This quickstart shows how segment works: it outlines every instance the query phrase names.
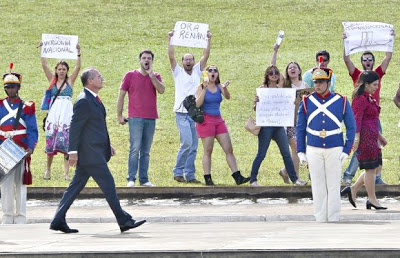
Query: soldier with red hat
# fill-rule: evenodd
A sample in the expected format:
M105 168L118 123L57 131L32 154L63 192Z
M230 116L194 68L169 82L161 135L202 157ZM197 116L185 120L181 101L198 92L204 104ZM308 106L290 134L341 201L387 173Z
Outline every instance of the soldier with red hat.
M308 163L312 186L312 192L314 208L314 215L317 222L328 222L339 221L341 204L340 187L342 166L347 159L354 141L356 127L353 112L347 98L336 93L330 92L330 83L332 72L331 68L321 67L317 67L312 70L315 91L311 95L304 96L299 108L298 114L297 131L297 151L301 163ZM346 128L346 142L343 138L342 125L344 121Z
M1 196L3 216L2 219L2 224L24 224L26 220L26 211L27 185L32 183L32 179L30 171L30 159L38 139L38 134L34 102L30 101L24 101L20 98L19 94L22 78L21 74L10 72L3 75L3 81L4 87L7 97L0 100L0 144L8 138L12 138L15 143L23 148L27 153L24 159L13 168L9 173L10 175L1 182Z

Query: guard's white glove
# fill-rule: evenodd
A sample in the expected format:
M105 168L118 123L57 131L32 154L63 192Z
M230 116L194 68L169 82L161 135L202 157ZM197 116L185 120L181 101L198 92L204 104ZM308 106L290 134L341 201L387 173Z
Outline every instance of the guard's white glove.
M340 155L340 158L339 158L343 167L344 164L347 160L349 155L346 153L342 152Z
M298 155L300 161L300 165L303 167L307 165L308 161L307 162L306 154L302 152L299 152Z

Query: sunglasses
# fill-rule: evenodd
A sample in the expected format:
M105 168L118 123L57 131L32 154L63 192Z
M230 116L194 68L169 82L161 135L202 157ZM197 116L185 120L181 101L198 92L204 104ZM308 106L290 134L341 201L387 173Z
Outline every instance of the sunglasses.
M213 73L218 73L218 69L208 69L209 74L210 73L215 72Z
M366 61L373 61L375 60L371 57L367 58L364 58L361 60L365 62Z
M271 76L274 75L279 75L279 72L275 70L271 71L267 74Z

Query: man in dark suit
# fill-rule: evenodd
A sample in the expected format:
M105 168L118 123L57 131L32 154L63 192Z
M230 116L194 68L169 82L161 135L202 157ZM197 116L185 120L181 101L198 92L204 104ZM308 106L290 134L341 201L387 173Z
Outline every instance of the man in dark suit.
M69 164L76 167L75 174L70 184L66 190L61 200L56 213L50 225L50 229L67 233L77 233L79 230L69 228L65 219L66 213L73 202L85 186L90 176L94 179L104 193L106 199L116 218L122 232L139 226L146 222L145 220L139 221L133 220L131 216L122 209L115 188L115 183L107 164L110 159L115 153L115 151L110 144L106 123L106 111L97 94L103 86L103 79L99 71L94 68L86 68L81 75L81 80L84 87L83 91L78 97L73 107L74 114L72 118L69 135Z

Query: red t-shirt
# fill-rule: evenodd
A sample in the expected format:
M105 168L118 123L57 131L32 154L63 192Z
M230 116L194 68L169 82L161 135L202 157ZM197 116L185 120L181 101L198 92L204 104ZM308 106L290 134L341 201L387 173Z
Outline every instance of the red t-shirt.
M157 106L157 94L149 75L143 75L137 70L133 70L126 73L121 83L120 88L121 89L128 92L128 117L144 118L151 119L158 119ZM156 78L162 83L161 76L157 73L155 73Z
M380 96L381 84L381 80L382 78L385 74L382 70L381 66L378 66L374 71L379 75L378 88L372 96L377 102L378 106L380 105ZM354 74L350 74L351 78L352 78L354 87L356 87L356 82L358 81L360 74L364 71L362 71L357 68L356 67L353 73Z

